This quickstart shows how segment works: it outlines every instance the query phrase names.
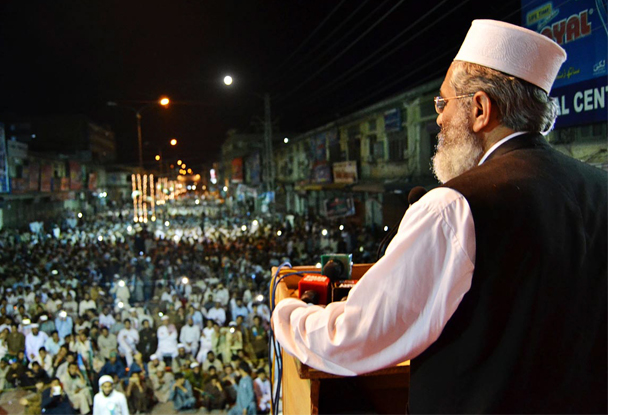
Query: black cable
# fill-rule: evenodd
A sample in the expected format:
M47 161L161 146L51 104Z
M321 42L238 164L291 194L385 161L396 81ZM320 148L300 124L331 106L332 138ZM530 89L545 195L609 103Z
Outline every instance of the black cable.
M310 34L280 65L276 69L276 71L283 67L287 63L292 59L292 58L317 32L329 19L340 7L346 0L342 0L339 4L337 4L334 8L324 19Z
M297 61L288 68L288 72L283 71L276 75L276 81L271 82L274 86L276 82L285 82L285 75L288 79L293 76L292 71L299 66L310 56L314 56L314 53L330 38L347 23L350 21L353 16L357 14L358 11L367 4L369 0L364 0L357 8L332 31L324 38L320 41L316 43L315 47L311 50L303 57ZM340 40L335 40L334 44L326 48L326 52L334 46L340 43L346 36L343 36ZM361 24L369 18L370 14L358 24L352 26L352 29L347 33L350 33ZM379 6L373 11L377 11L380 6ZM317 60L320 58L316 56Z
M470 0L464 0L453 8L432 22L412 36L403 42L389 50L387 47L397 41L398 38L402 36L416 25L420 23L438 8L443 6L448 0L444 0L435 7L430 10L420 18L374 52L367 57L357 65L353 65L351 69L347 70L323 87L318 89L316 92L310 95L308 101L316 99L326 94L337 84L341 86L350 81L365 71L376 65L395 52L414 40L422 34L442 20L446 18L457 9L467 3ZM362 65L372 59L382 51L388 51L383 55L374 61L363 67ZM344 78L353 73L348 79Z
M351 43L332 59L316 71L307 79L300 83L294 88L292 90L281 96L281 99L284 99L291 95L300 89L328 67L337 60L349 50L363 38L389 15L402 4L406 0L398 0L400 1L396 4L379 19L355 40Z

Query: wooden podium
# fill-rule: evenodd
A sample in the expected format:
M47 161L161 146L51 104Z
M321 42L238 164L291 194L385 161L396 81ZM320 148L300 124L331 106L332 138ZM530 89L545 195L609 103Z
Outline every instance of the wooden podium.
M380 370L356 377L344 377L329 374L309 367L283 350L283 372L282 377L283 399L283 411L284 415L358 413L403 414L408 400L409 371L410 367L408 361L393 367ZM298 283L302 276L292 275L284 278L277 286L275 297L276 304L284 298L298 297ZM354 264L352 270L352 279L358 279L370 268L371 264ZM280 276L294 272L319 271L317 267L303 266L280 270ZM271 274L275 276L277 269L273 268Z

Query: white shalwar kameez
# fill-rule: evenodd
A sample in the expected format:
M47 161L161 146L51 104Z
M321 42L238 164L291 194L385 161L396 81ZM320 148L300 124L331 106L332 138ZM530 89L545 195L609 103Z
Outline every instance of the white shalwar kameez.
M174 359L178 354L177 342L178 334L174 324L167 325L169 326L164 325L160 326L157 331L158 345L157 350L155 354L159 357L159 360L162 360L164 356L170 356Z
M95 395L93 407L93 415L129 415L129 412L126 398L124 394L113 389L108 397L104 396L103 392L99 392Z
M139 341L139 334L136 329L133 328L129 329L123 328L118 334L118 347L121 355L125 356L126 360L127 366L130 367L133 361L133 356L136 351L136 346Z
M324 307L307 304L297 299L290 298L280 301L275 308L272 319L275 336L283 348L302 362L318 370L345 376L357 375L392 366L413 358L421 353L437 339L471 285L475 259L476 244L473 217L467 200L457 191L446 188L433 189L408 208L401 222L398 232L389 245L385 255L370 268L350 292L346 301L332 303Z

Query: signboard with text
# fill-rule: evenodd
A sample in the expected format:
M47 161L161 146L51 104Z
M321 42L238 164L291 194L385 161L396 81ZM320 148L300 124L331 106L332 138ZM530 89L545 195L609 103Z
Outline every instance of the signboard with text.
M0 122L0 193L8 193L10 190L10 186L8 170L8 163L7 150L5 136L4 124Z
M335 183L342 183L349 184L356 183L358 180L357 161L345 161L343 162L333 163L333 174Z
M607 0L556 0L548 1L522 0L523 25L552 39L567 51L567 59L563 64L555 82L550 95L559 100L560 113L555 127L566 127L607 121L608 83L608 29Z
M231 163L232 171L232 175L231 177L232 183L242 183L244 179L243 166L243 159L241 158L234 158Z
M70 190L81 190L83 187L83 183L82 170L81 165L77 162L71 161L69 162L70 178Z

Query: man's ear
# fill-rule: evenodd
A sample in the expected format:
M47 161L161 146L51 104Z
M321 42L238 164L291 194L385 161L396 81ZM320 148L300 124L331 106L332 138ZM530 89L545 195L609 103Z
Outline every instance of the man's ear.
M496 125L497 115L497 111L491 98L483 91L479 91L474 94L472 101L472 123L473 121L472 129L474 133L487 132L493 129Z

